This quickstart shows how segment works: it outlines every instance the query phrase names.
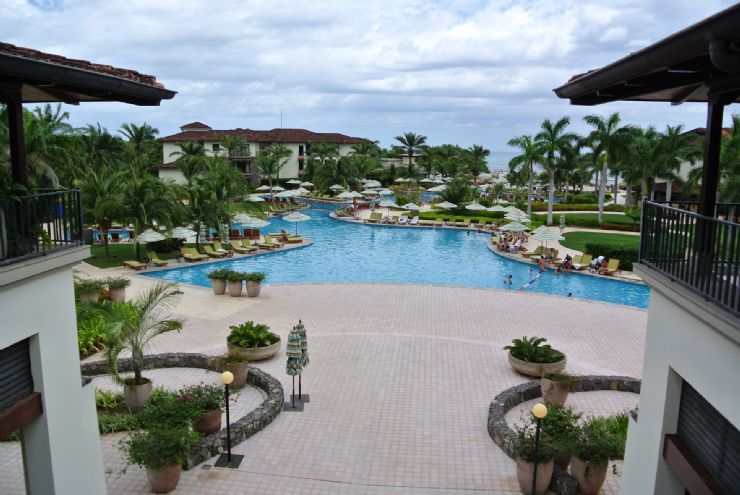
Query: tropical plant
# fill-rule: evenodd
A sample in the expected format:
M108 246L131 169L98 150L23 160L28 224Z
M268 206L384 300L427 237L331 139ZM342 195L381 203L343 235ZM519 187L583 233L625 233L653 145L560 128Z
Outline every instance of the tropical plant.
M414 160L414 155L425 149L427 137L422 135L411 132L407 132L402 135L396 136L394 139L400 143L405 149L408 160L407 166L411 166Z
M555 174L557 165L557 161L564 148L579 137L573 133L566 133L565 130L570 123L570 117L563 117L554 123L547 119L542 123L541 130L535 137L535 142L544 157L542 163L548 176L548 206L547 225L552 225L553 221L553 210L555 187Z
M134 147L134 151L137 158L141 157L143 152L144 146L148 143L154 142L159 132L157 129L145 123L138 125L134 123L124 123L119 131L128 141Z
M544 159L540 145L535 142L531 136L527 135L523 135L509 140L508 145L520 149L522 153L509 160L509 167L512 172L518 171L526 174L528 181L527 206L527 215L531 217L532 209L532 195L534 184L534 178L533 169L534 165L542 163Z
M108 287L108 289L117 289L124 288L130 286L132 280L122 277L115 277L113 278L108 278L103 281L104 285Z
M282 144L278 143L272 143L268 148L268 153L277 161L275 174L275 178L279 180L279 174L281 169L286 165L288 161L293 155L293 151Z
M513 445L513 451L515 458L521 459L527 462L541 464L545 464L555 459L559 454L558 446L553 442L551 437L544 435L540 436L539 447L536 443L536 430L532 422L528 421L521 425L514 425L513 429L515 434Z
M266 279L266 274L262 272L249 272L244 275L244 279L248 282L261 283Z
M179 299L182 292L173 284L160 282L144 292L135 300L123 302L114 302L105 307L105 314L108 322L107 331L108 346L105 355L109 370L117 382L135 385L147 383L142 374L145 353L152 340L162 334L182 328L182 320L171 317L170 312ZM134 375L133 379L122 379L118 371L118 358L125 349L131 351L132 368Z
M229 271L226 275L226 280L233 283L240 282L244 281L245 277L245 273L236 271Z
M222 387L210 384L201 383L198 385L187 386L177 391L176 400L180 401L193 410L194 417L201 413L219 410L224 411L226 403L224 392Z
M212 280L227 280L229 275L233 271L225 268L219 268L212 271L207 274L208 278Z
M439 195L446 201L460 206L469 201L473 198L474 190L471 186L469 177L462 175L458 175L446 184L446 188Z
M624 445L622 436L615 427L613 420L602 417L589 417L586 422L576 429L571 438L570 446L573 455L585 461L587 466L606 465L610 460L621 459L624 455Z
M242 348L250 348L255 349L259 347L264 347L272 345L278 342L281 338L276 334L271 332L268 326L264 324L256 324L252 321L248 321L238 326L230 326L231 332L227 338L227 342L234 346Z
M75 180L75 185L81 190L85 218L92 221L97 226L104 249L106 259L110 257L108 234L114 220L123 216L122 205L121 182L123 178L123 172L106 165L96 169L88 169L83 179Z
M548 344L543 344L548 340L545 338L524 336L521 338L513 339L512 344L504 347L504 350L509 350L512 356L523 361L533 363L544 364L555 363L563 360L565 356L563 353L554 349Z
M236 156L236 155L249 157L251 154L249 144L244 141L241 135L231 135L223 134L219 136L221 144L226 151L228 157Z
M481 173L488 171L488 167L486 164L486 157L490 155L490 150L487 149L480 145L474 144L466 150L470 153L471 161L469 170L472 175L477 176Z
M119 443L120 447L126 454L129 463L155 469L165 466L182 464L186 459L192 447L199 438L197 434L185 428L173 429L165 429L154 428L146 430L133 432Z
M542 434L548 437L557 450L557 457L566 457L570 455L570 444L572 436L578 427L578 423L582 417L582 413L577 413L573 409L562 406L547 404L547 415L541 421Z

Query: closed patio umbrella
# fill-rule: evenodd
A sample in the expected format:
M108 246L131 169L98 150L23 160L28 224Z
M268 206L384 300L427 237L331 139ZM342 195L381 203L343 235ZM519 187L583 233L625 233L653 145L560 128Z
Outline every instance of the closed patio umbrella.
M301 338L301 354L300 363L303 370L309 363L309 359L307 337L305 327L299 319L299 323L296 328ZM303 402L309 402L310 398L308 394L304 395L302 393L302 370L300 375L299 373L299 393L298 398Z
M284 407L289 407L292 409L296 409L295 396L295 376L300 374L302 371L302 367L301 363L302 359L301 344L301 338L295 326L288 335L288 341L286 347L287 362L286 365L286 373L293 378L293 392L291 398L290 407L286 403Z
M290 214L283 217L283 220L297 224L296 225L296 236L298 232L298 222L308 221L312 218L304 214L295 212Z
M302 187L300 187L292 191L298 195L301 195L310 194L310 191Z

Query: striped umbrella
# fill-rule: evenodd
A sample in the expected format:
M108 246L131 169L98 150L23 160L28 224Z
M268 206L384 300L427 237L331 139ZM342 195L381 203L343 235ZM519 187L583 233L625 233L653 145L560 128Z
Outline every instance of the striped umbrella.
M172 230L171 235L172 238L183 238L183 239L196 236L198 234L194 231L183 227L177 227Z
M473 211L483 211L487 210L487 208L479 203L477 202L473 202L465 206L465 209Z
M445 209L457 208L457 205L449 202L444 202L436 204L437 207Z
M241 222L240 223L241 226L253 228L261 228L269 225L269 222L255 217L248 217Z
M519 232L529 230L529 228L522 224L517 222L512 222L510 223L505 225L501 227L501 230L504 231Z
M165 239L165 236L151 229L148 229L141 233L135 238L135 242L140 243L144 243L161 241Z
M298 232L298 222L308 221L312 218L302 213L295 212L287 215L283 217L283 220L297 224L296 225L296 236Z

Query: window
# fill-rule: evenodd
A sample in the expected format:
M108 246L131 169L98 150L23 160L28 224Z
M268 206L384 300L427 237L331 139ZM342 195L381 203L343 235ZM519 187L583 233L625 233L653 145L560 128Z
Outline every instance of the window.
M303 156L304 154L304 147L303 145L299 145L298 150L298 156Z
M212 144L212 150L213 152L217 152L220 151L220 145L219 143L216 143Z

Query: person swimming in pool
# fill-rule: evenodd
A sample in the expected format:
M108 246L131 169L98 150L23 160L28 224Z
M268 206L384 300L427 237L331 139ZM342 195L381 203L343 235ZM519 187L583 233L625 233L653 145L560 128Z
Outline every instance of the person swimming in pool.
M504 279L503 283L506 284L513 284L513 276L514 275L510 274Z

